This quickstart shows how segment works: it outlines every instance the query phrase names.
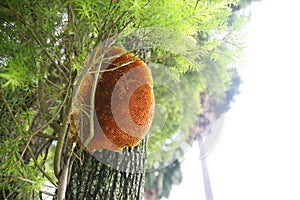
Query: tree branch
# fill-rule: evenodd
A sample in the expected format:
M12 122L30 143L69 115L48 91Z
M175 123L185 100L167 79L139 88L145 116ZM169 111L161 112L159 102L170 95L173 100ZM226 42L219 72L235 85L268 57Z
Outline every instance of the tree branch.
M54 171L57 178L61 177L60 176L61 168L61 160L63 152L64 147L66 147L66 146L65 142L68 130L69 120L69 119L71 112L72 100L72 96L69 95L70 93L71 88L73 80L71 70L69 73L69 80L70 80L66 89L66 94L63 102L62 105L66 106L65 110L64 111L64 118L62 124L61 132L58 136L57 146L56 146L54 158Z
M38 99L40 104L40 108L41 112L46 120L48 121L50 120L50 116L47 114L49 113L48 106L47 107L44 93L44 84L42 80L40 79L38 82L38 86L37 92L38 90ZM53 121L50 125L56 133L59 133L60 131L60 125L55 121Z
M35 164L35 165L48 180L56 187L57 187L57 184L56 183L49 174L45 171L44 170L40 165L35 157L35 155L34 155L30 146L28 146L28 150L31 156L31 157L33 160Z
M44 47L45 46L41 41L35 32L30 28L29 24L23 16L19 14L20 13L16 11L10 6L12 5L7 4L7 5L14 15L18 17L20 19L21 23L23 23L25 27L30 33L33 37L34 39L40 46L46 55L54 65L61 73L66 80L68 80L68 78L64 71L61 69L57 62L55 62L55 61L49 53ZM56 60L61 60L57 58L56 58Z
M13 114L12 110L8 102L4 96L2 94L2 90L0 90L0 97L2 98L11 118L15 124L20 134L21 132L22 134L22 131L19 123L17 123L17 122L14 115Z

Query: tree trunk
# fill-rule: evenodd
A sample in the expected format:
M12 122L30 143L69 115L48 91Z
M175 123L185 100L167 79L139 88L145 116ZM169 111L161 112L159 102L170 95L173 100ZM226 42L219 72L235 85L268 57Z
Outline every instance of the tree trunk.
M76 158L73 162L65 199L78 199L82 200L85 199L89 200L93 199L104 200L135 200L142 199L143 195L145 172L145 168L147 152L147 137L141 143L141 144L134 148L126 148L121 152L113 152L105 150L97 151L92 155L84 151L79 154L80 159Z

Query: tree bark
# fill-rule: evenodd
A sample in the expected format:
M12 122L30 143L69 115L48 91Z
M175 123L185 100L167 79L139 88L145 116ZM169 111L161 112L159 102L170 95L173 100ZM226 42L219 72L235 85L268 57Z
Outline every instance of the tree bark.
M66 194L66 198L71 200L75 199L88 200L94 199L103 200L135 200L142 199L143 195L145 172L145 168L147 153L147 137L136 148L126 148L121 152L113 152L105 150L96 151L93 155L87 152L83 151L79 154L80 158L76 158L73 162Z

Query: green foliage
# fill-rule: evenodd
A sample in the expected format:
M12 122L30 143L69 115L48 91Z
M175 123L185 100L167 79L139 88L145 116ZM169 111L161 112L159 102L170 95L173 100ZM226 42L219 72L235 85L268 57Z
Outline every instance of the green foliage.
M232 86L233 70L236 67L241 64L241 59L243 58L244 40L242 29L245 23L245 18L242 17L235 20L229 29L221 38L218 45L217 50L213 51L217 54L207 55L203 54L202 60L205 64L206 67L201 71L206 80L208 90L210 94L213 98L216 103L221 104L225 100L226 96L225 91L229 90Z
M208 10L214 22L210 22L199 19L200 30L188 40L183 41L185 37L179 35L167 33L163 30L158 30L154 35L159 39L153 41L165 41L166 43L153 44L157 47L151 50L152 61L159 63L169 67L168 77L159 77L166 72L156 73L153 74L154 78L167 81L172 80L178 87L172 91L168 91L163 87L156 84L154 88L157 104L154 121L150 132L148 166L149 168L153 167L154 163L158 161L160 167L171 161L181 152L180 148L180 144L187 140L189 134L189 130L194 124L197 115L201 113L201 108L197 109L190 103L191 99L189 92L192 90L197 97L201 92L208 92L217 104L222 105L226 97L225 91L231 87L231 82L232 74L230 71L234 63L238 63L238 59L242 50L240 31L241 25L244 21L236 22L230 27L227 26L231 10L228 5L238 3L236 2L215 1L211 3L205 2L199 3L199 9ZM180 84L180 78L184 78L189 81L189 85ZM152 71L156 71L154 65L151 65ZM207 29L201 28L206 22ZM176 41L168 41L168 37ZM182 113L189 113L188 117ZM200 105L199 98L198 99L198 105ZM184 100L180 101L182 96ZM164 153L157 154L161 151Z
M62 14L64 9L60 1L38 2L40 1L11 1L7 2L1 2L0 35L0 82L1 86L0 91L0 106L1 104L0 117L1 124L0 131L1 145L0 158L1 165L0 169L1 178L0 191L1 189L0 198L19 199L27 199L39 196L43 184L47 179L47 173L54 173L45 168L45 160L48 156L49 145L57 132L53 131L53 125L50 119L56 118L56 125L59 118L58 113L56 108L55 114L47 111L54 108L60 101L62 93L65 87L61 81L65 74L62 69L64 65L63 53L60 44L63 40L62 29L64 25L62 22ZM45 156L42 161L40 156ZM52 135L49 134L49 128ZM61 104L65 105L65 101ZM53 175L51 180L54 180Z
M12 194L14 199L21 198L25 199L30 197L29 195L36 190L39 190L44 179L43 179L36 173L36 169L30 164L24 162L20 157L20 149L22 149L24 136L20 135L14 137L13 142L9 139L5 140L6 141L1 142L1 148L0 153L2 162L0 166L1 178L0 186L2 194L7 194L4 197L8 198Z
M181 145L189 136L190 132L189 130L196 120L197 116L201 112L199 93L205 91L206 86L202 75L196 71L190 71L178 77L181 79L173 78L172 73L175 73L174 70L170 70L164 71L160 65L157 66L151 65L155 84L154 85L154 91L156 98L156 106L153 124L149 132L148 159L148 167L149 169L153 168L155 162L159 164L155 167L163 167L167 165L175 159L182 156L182 153L177 150ZM173 152L178 151L179 156Z
M159 62L171 67L177 71L177 80L183 75L187 77L195 91L199 94L202 92L208 93L213 103L214 108L211 108L216 111L217 116L230 108L230 104L234 95L238 93L238 88L240 81L234 67L239 65L243 50L243 38L241 31L245 22L245 18L236 19L228 28L225 16L223 26L216 29L200 29L195 37L200 45L200 49L193 49L198 55L193 57L192 63L199 62L196 68L190 67L188 63L180 64L180 62L176 62L176 53L173 57L163 60L158 60ZM160 191L160 198L163 196L167 197L169 192L170 186L160 184L159 179L164 180L162 177L170 175L168 171L161 171L161 167L167 166L169 162L183 154L184 149L180 146L189 139L184 137L183 141L173 137L178 134L178 126L173 126L166 121L165 126L161 130L161 134L157 134L154 129L159 127L160 123L167 119L170 114L175 118L183 114L179 112L174 112L179 109L163 109L163 114L160 108L162 105L168 107L168 101L164 100L160 103L160 98L169 96L163 93L159 93L160 87L155 89L156 94L156 100L160 106L156 112L158 123L154 119L154 123L150 132L149 147L149 154L148 163L150 170L152 165L159 169L159 175L154 172L146 174L146 189L153 188ZM193 115L200 114L201 110L197 112L191 107L188 112L191 114L189 123L186 124L186 130L193 125ZM201 75L192 71L198 68ZM181 93L186 93L185 88L181 87ZM155 50L153 56L160 56ZM170 55L164 51L162 55ZM188 97L187 100L184 105L188 105ZM156 133L151 137L151 133ZM228 14L227 20L230 18Z
M58 0L50 1L27 1L12 0L0 3L0 119L1 123L0 132L1 144L0 156L1 190L0 198L9 196L17 198L28 199L30 194L36 194L41 191L44 181L56 182L53 168L61 165L60 160L56 164L51 160L63 155L59 145L65 141L64 135L68 134L69 115L72 96L72 85L77 73L82 67L89 52L101 42L112 36L118 36L122 33L137 33L143 28L149 28L150 38L141 37L145 48L151 44L151 61L167 66L168 73L155 75L159 80L169 80L173 85L167 87L162 84L155 84L156 103L160 105L156 110L156 117L150 133L149 152L149 169L158 161L160 167L174 159L174 151L182 154L182 150L177 147L189 137L189 129L195 121L197 114L201 113L199 98L195 101L199 108L190 102L190 97L208 89L220 99L224 99L224 91L232 85L231 78L233 73L227 70L229 65L237 60L235 56L240 52L236 39L235 32L228 29L228 19L231 14L230 5L236 5L238 0L216 0L212 1L202 0L176 0L156 1L134 0L116 0L94 1L76 0L62 1ZM225 31L231 33L223 39L219 37ZM160 71L159 65L153 66L152 70ZM163 148L163 153L157 154L155 158L151 153L160 152ZM165 180L176 181L164 174ZM54 140L58 140L57 145L50 145ZM147 45L147 38L152 43ZM135 50L134 46L126 49Z
M19 49L18 53L12 57L8 59L7 64L5 67L6 70L2 70L4 71L0 73L0 78L4 78L5 82L2 86L2 88L9 87L14 92L17 87L22 88L28 88L29 85L36 80L35 72L34 68L35 68L32 61L32 56L33 54L28 47L23 49ZM4 66L2 66L2 69L4 69Z
M164 198L162 197L168 198L170 192L173 185L177 185L181 183L182 179L182 173L180 168L180 164L178 160L176 160L168 166L162 169L158 170L154 172L147 173L147 178L145 184L145 191L146 193L157 192L159 198Z

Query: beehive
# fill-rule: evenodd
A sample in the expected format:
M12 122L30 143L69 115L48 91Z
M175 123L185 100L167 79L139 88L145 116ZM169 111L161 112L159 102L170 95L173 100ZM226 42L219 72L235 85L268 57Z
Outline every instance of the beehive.
M113 151L120 151L127 146L132 147L138 145L148 132L152 121L154 109L154 104L153 83L151 73L149 69L144 62L132 53L128 52L123 49L116 47L110 47L103 51L100 47L96 55L96 59L104 53L101 65L101 72L97 72L97 65L92 66L88 72L84 77L78 93L77 101L80 101L81 107L89 108L90 99L93 97L92 91L92 87L96 73L100 73L97 82L94 98L94 128L91 133L91 117L86 114L91 112L88 108L85 113L83 108L80 109L76 108L73 111L71 120L72 130L77 133L81 142L89 152L93 152L99 149L107 149Z

